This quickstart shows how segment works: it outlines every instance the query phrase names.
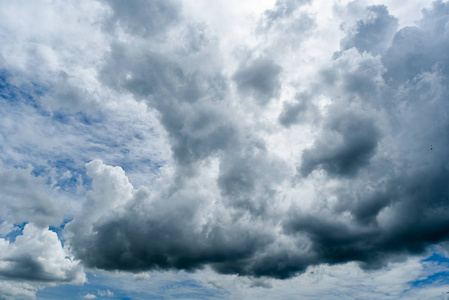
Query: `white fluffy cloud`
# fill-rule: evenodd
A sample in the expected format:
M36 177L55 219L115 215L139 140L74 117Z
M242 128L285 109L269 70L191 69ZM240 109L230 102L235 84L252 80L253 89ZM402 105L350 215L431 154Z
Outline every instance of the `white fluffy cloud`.
M71 259L54 232L28 224L23 230L22 235L17 236L14 242L10 242L4 238L0 239L0 295L4 298L33 297L36 291L48 286L52 286L60 284L83 284L86 280L83 268L79 263Z

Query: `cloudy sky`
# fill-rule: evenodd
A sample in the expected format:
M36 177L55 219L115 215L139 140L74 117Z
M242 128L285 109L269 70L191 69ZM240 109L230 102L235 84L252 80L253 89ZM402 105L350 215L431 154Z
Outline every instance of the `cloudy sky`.
M72 0L0 0L0 299L446 299L449 291L449 2L425 0L348 1L288 0Z

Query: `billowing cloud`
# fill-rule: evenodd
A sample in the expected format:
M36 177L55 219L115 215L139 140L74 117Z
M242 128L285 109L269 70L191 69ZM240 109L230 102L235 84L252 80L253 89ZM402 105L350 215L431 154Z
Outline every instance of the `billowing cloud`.
M388 80L390 65L377 55L391 52L401 31L392 39L397 23L384 6L369 6L342 43L342 50L319 74L321 90L312 89L307 101L315 97L328 97L331 103L314 115L320 130L312 146L304 150L298 168L299 184L317 172L336 182L331 186L323 186L313 201L322 208L316 212L304 211L294 198L290 202L289 213L283 215L278 203L287 193L281 188L292 173L285 161L268 152L263 137L244 139L244 131L252 129L241 125L228 107L223 106L226 90L217 90L210 79L202 78L194 68L188 73L175 55L130 49L123 45L115 45L103 70L104 82L116 89L128 91L160 111L162 124L172 138L172 151L179 165L165 178L167 187L154 194L146 189L133 189L120 169L121 179L112 187L98 186L97 182L114 182L109 172L98 170L116 170L97 161L89 164L89 174L94 174L94 190L88 198L84 212L67 227L68 233L73 232L71 242L76 255L88 265L111 270L118 269L139 272L154 268L197 269L209 264L218 272L257 276L288 277L303 271L310 265L356 261L367 267L381 265L394 256L421 252L430 244L444 240L446 221L441 209L448 192L443 183L447 177L445 167L427 167L407 168L408 160L418 166L431 158L415 156L406 149L412 145L407 133L417 127L407 121L418 107L438 111L423 104L404 106L410 100L402 98L410 83L404 81L401 90ZM232 77L243 97L266 97L259 100L265 103L278 93L280 69L271 60L259 59L239 68ZM298 123L298 114L315 108L315 104L303 105L302 110L286 105L280 120L285 126ZM430 150L430 143L426 141L425 149L442 160L439 150ZM194 86L201 81L194 94L184 92L185 86ZM95 205L102 207L101 214L91 218L85 217L96 213ZM428 133L436 138L438 130L426 126ZM218 68L214 61L209 60L209 71ZM224 78L217 70L211 78ZM184 59L193 59L190 53L182 53ZM329 196L334 200L332 204L325 205ZM444 137L438 137L439 142L445 147ZM207 187L197 185L205 181L210 182ZM103 204L104 199L108 199L108 211ZM440 117L441 127L448 121ZM425 88L416 94L428 93ZM418 83L423 73L414 79ZM436 97L434 103L443 103ZM414 188L419 181L421 188Z
M47 286L52 286L60 284L82 284L87 280L82 267L78 262L72 261L65 249L64 250L55 232L39 228L33 225L29 224L25 226L22 235L17 236L13 243L0 237L0 291L2 298L11 299L18 297L32 297L35 292Z
M31 297L44 287L85 282L84 269L131 272L139 281L151 278L148 273L169 270L239 276L249 289L269 289L292 278L310 278L315 271L320 277L358 274L387 273L390 265L406 269L408 257L416 278L423 263L415 257L446 246L449 235L449 181L448 50L449 4L438 0L424 10L414 26L402 27L401 18L390 12L387 6L356 1L327 8L316 1L260 1L256 14L237 20L249 26L239 35L218 21L242 12L235 8L223 9L220 20L211 21L210 13L197 11L211 6L202 2L152 0L148 1L106 1L71 3L72 15L59 4L43 4L53 25L42 25L41 31L28 28L26 17L13 20L0 11L0 38L6 46L0 49L0 142L0 248L0 298ZM39 24L48 17L40 13L33 16L33 4L21 10L12 3L5 6L5 12L21 12ZM118 295L104 287L81 292L79 297L92 298ZM378 293L367 289L353 297L388 296L389 289ZM412 295L394 290L394 296ZM67 38L65 29L77 39ZM337 295L346 295L343 287Z
M397 29L398 23L397 19L393 16L389 14L388 9L385 5L373 5L366 8L364 17L356 21L356 24L342 24L343 29L346 31L347 35L341 42L341 48L344 50L354 47L361 52L369 52L375 55L379 54L388 49L395 34ZM349 5L358 5L357 3Z
M340 114L333 112L337 114L327 120L330 123L326 125L325 131L313 147L303 152L303 159L300 170L303 175L307 175L316 168L323 168L328 174L347 175L354 175L358 169L369 163L370 158L374 155L379 138L379 134L372 120L362 118L350 112L344 112Z

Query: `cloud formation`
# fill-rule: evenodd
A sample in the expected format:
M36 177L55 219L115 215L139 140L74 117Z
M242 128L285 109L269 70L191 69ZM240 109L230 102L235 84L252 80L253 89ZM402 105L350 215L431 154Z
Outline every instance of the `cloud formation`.
M263 104L267 103L270 99L279 95L280 85L279 75L280 75L282 69L271 60L260 58L250 63L248 66L243 66L234 74L233 79L237 84L239 91L241 91L244 96L251 96L255 98L257 102Z
M245 133L253 128L239 121L232 108L223 104L228 100L225 76L219 72L219 64L207 56L207 43L196 50L172 54L150 51L115 43L102 70L103 82L120 91L128 91L159 111L161 123L170 136L175 165L159 184L165 187L155 193L144 188L134 189L121 169L113 168L97 160L88 164L88 175L93 178L93 191L89 193L82 213L66 228L76 257L91 267L138 272L153 269L197 269L209 265L220 273L285 278L304 272L308 266L356 261L366 268L378 268L398 256L421 253L430 245L445 240L448 220L445 216L448 170L444 151L448 145L444 131L449 120L443 116L422 120L445 110L445 60L443 56L425 54L435 60L434 69L419 68L413 76L407 60L390 59L405 32L412 30L431 31L434 40L444 40L444 35L436 36L436 32L444 32L445 21L427 24L441 14L443 3L437 4L425 13L419 27L397 31L397 20L389 14L385 6L368 6L351 28L345 27L346 36L341 43L341 49L319 74L308 95L302 97L302 107L286 105L278 121L291 128L300 121L300 115L313 110L318 134L310 147L305 148L297 165L297 185L283 190L294 175L288 163L269 151L263 136L248 137ZM259 58L239 67L232 77L242 98L255 98L261 105L279 96L281 67L269 59ZM322 186L311 202L319 209L304 209L300 203L300 190L308 182L320 179L335 182ZM305 104L319 97L327 97L331 102L318 112L315 104ZM207 70L188 62L198 55L208 60ZM440 53L446 44L434 42L433 52ZM147 49L157 46L142 40ZM412 123L417 118L423 122L418 125ZM408 77L401 78L403 68ZM425 102L418 100L429 95ZM435 84L441 92L436 94ZM410 88L414 96L408 97Z
M249 19L252 27L243 29L240 37L214 23L200 22L196 4L185 1L113 1L72 4L73 16L59 4L44 4L55 25L37 32L0 12L1 35L7 45L0 50L0 112L6 116L0 120L0 222L0 298L32 296L46 286L85 283L84 267L89 270L126 271L145 279L142 272L173 270L200 271L248 277L252 288L270 288L270 278L287 279L324 269L331 273L340 268L378 270L424 253L434 246L445 247L448 237L449 160L448 53L449 3L438 0L423 11L415 26L400 27L401 20L384 5L367 5L358 1L333 6L330 17L317 1L278 0ZM113 295L109 293L83 292L84 298ZM14 4L7 4L5 12L20 11ZM64 27L79 39L75 41L66 37ZM22 13L29 17L34 8L27 6ZM39 12L32 20L45 20Z
M28 224L23 230L22 235L17 236L14 242L10 242L0 237L0 291L2 299L12 299L18 297L32 297L36 291L48 286L52 286L62 284L83 284L86 280L83 268L79 263L71 260L67 255L66 250L62 248L61 243L54 232Z

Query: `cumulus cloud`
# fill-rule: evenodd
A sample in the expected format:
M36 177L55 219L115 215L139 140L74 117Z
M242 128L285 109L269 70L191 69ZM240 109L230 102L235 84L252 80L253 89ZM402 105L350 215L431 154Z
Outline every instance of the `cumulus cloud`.
M351 21L349 24L342 23L342 28L347 34L345 38L342 39L341 44L342 51L354 47L361 52L369 52L375 55L379 54L388 49L395 34L398 26L398 22L396 18L388 13L388 8L384 5L375 5L366 7L363 18L356 21L353 25ZM358 5L357 2L349 5Z
M351 112L343 112L340 114L334 111L335 115L328 119L324 131L319 140L315 140L315 144L311 149L306 149L303 153L303 159L300 170L303 175L307 175L316 168L321 168L325 170L330 174L343 175L354 175L360 168L369 163L370 158L374 155L379 138L379 133L372 120L365 119Z
M66 229L75 255L90 267L137 272L153 269L198 269L208 265L220 273L285 278L305 271L308 266L329 263L359 262L364 268L377 268L402 255L421 253L427 246L445 240L444 200L449 192L444 183L447 178L446 163L438 166L437 161L446 162L441 150L430 150L429 138L437 138L438 148L445 149L447 144L442 131L447 121L446 117L432 118L438 124L420 127L421 136L411 137L410 132L418 133L418 127L410 121L424 110L426 117L441 110L445 105L441 97L447 88L437 78L445 77L442 66L432 74L422 73L411 82L403 81L401 88L389 80L391 66L379 54L389 56L403 30L397 32L389 49L397 23L384 6L368 6L365 15L344 38L340 52L321 70L308 95L304 94L298 98L328 97L330 103L319 109L314 104L298 106L285 105L279 120L285 127L299 122L300 113L314 115L318 132L311 146L304 149L298 166L297 184L286 191L282 189L293 174L287 163L269 151L263 137L247 137L244 132L252 128L238 122L230 107L222 106L227 99L225 88L215 84L216 78L223 78L215 61L210 60L208 71L216 75L207 79L194 69L186 68L175 55L131 49L119 44L114 45L102 71L103 82L120 91L127 91L159 110L161 123L171 137L172 151L177 165L160 180L161 189L156 192L143 188L135 189L129 182L122 169L94 161L88 164L88 174L93 180L93 190L88 193L82 212ZM256 97L260 94L264 104L278 93L280 69L271 60L259 59L240 67L232 77L243 96ZM334 183L321 186L312 201L320 208L314 211L303 209L297 194L306 182L317 180L321 177ZM440 89L426 102L412 103L413 99L405 96L411 88L415 98L429 94L431 86ZM420 30L426 30L426 19L437 11L426 11ZM198 85L194 94L184 92L193 83ZM181 53L184 60L196 59L189 53ZM419 84L423 80L432 81L434 85ZM286 197L294 197L286 204L282 201ZM426 146L413 146L419 140ZM420 153L410 152L410 146Z
M447 45L447 31L445 27L447 23L448 3L440 1L435 1L430 9L423 10L423 17L419 22L417 26L403 28L395 34L391 48L389 48L383 57L384 64L389 67L386 75L386 79L399 85L408 80L411 80L423 72L430 72L441 67L441 71L447 74L447 68L448 54L443 50Z
M243 274L253 272L250 265L236 265L234 260L251 259L254 254L271 239L269 233L263 232L263 223L257 229L245 220L238 220L234 213L226 211L224 205L216 202L203 183L192 180L177 183L186 186L181 189L172 186L169 190L153 196L146 188L133 189L122 169L117 167L106 166L99 161L88 163L89 174L93 177L94 190L88 194L88 198L83 207L83 217L75 218L66 228L72 248L77 257L82 258L86 265L111 270L118 269L136 272L160 268L199 269L206 263L215 264L217 269L230 272L238 271ZM235 223L231 228L228 224L233 218ZM222 219L221 223L216 223L216 218ZM107 190L110 197L103 194Z
M31 296L44 287L66 283L80 284L85 281L83 269L133 272L136 280L148 279L148 271L177 270L210 272L247 277L249 289L273 288L270 278L285 279L315 273L325 279L348 271L351 279L364 270L388 273L388 266L404 263L408 257L421 254L448 239L449 145L447 29L449 25L449 3L437 1L423 11L422 18L413 26L399 28L400 21L383 5L365 5L359 1L334 6L332 17L319 14L327 11L316 1L277 1L252 19L251 39L236 38L235 44L223 45L222 41L232 41L231 32L212 30L179 1L105 1L71 6L79 17L92 10L85 18L70 17L67 24L79 38L78 43L66 38L52 40L49 36L66 36L52 26L41 34L10 20L0 22L17 33L17 38L2 30L7 46L1 50L0 71L2 124L0 131L0 149L5 166L0 167L1 242L0 275L2 297ZM62 232L69 254L48 226L60 226L66 216L71 216ZM56 12L67 10L47 3L53 21L64 27ZM339 23L341 28L339 45L326 41ZM85 299L115 295L105 288L96 294L83 292ZM74 206L64 193L75 193L81 203ZM303 53L318 45L328 49L316 53ZM40 168L36 172L18 167L29 164ZM25 224L23 234L8 240ZM8 4L7 11L19 10L12 4ZM92 31L93 38L80 37ZM410 262L416 272L418 262ZM39 13L34 20L44 19Z
M31 224L27 224L23 230L22 235L17 236L14 242L10 242L4 239L0 239L0 295L5 298L26 297L32 297L36 291L48 286L52 286L60 284L83 284L86 280L82 266L77 262L70 259L65 249L64 250L55 232L39 228Z

